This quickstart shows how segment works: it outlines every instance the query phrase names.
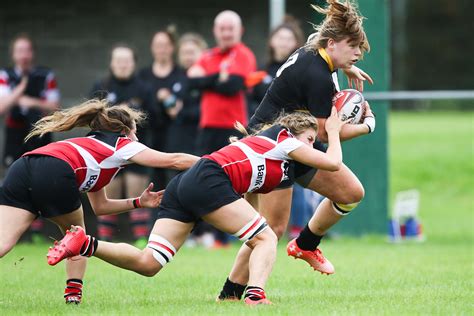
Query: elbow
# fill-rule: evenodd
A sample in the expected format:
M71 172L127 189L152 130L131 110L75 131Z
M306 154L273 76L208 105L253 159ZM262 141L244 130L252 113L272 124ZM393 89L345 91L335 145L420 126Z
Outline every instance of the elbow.
M328 171L335 172L335 171L339 171L342 167L343 163L342 164L342 160L337 160L339 161L335 161L331 163L328 169Z

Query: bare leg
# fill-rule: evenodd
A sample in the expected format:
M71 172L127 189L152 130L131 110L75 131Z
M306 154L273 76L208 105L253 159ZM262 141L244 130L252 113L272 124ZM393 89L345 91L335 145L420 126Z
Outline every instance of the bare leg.
M347 166L344 165L339 171L333 172L318 170L308 186L308 188L319 193L327 198L319 205L315 213L309 223L309 227L312 232L317 235L324 235L327 231L331 227L344 217L336 213L333 208L332 202L347 204L358 203L364 198L364 188L358 179L354 174Z
M0 258L4 256L15 246L19 239L22 235L28 228L36 217L36 215L26 210L9 206L4 205L0 205Z
M114 243L99 241L95 256L111 264L124 269L130 270L145 276L153 276L161 270L162 266L153 256L153 252L149 247L142 250L125 243ZM184 223L170 219L164 218L156 221L152 233L161 236L170 242L176 249L180 248L186 239L193 227L195 223Z
M258 196L258 209L260 214L265 217L269 225L275 233L279 240L286 230L289 219L291 207L292 188L288 188L274 191L264 195L260 194L258 195L250 194L252 204L255 204L255 196ZM243 244L238 253L231 271L229 275L229 280L235 283L243 285L247 284L249 277L249 260L252 250L245 244Z
M272 270L276 254L276 246L277 240L276 236L271 229L265 229L259 234L247 242L248 247L252 248L248 267L249 271L249 276L248 283L253 286L257 286L263 288ZM234 234L254 219L257 213L245 199L240 199L223 207L203 217L203 219L222 231L232 234Z

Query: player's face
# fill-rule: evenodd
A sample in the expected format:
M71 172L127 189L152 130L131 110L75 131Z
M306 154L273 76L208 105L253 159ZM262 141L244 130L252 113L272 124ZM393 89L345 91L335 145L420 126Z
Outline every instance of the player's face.
M333 62L335 68L339 69L342 68L348 68L358 62L362 55L361 49L358 43L350 42L348 38L337 42L331 39L328 42L328 46L326 50L330 56Z
M33 48L31 43L29 40L20 38L14 44L12 50L12 58L15 66L19 67L23 70L26 70L30 68L32 64L34 56Z
M308 129L296 136L296 138L305 144L311 147L313 147L313 145L316 139L316 132L314 129L310 128L308 128Z
M174 47L168 35L162 32L155 35L152 41L151 46L151 52L155 61L161 62L162 61L171 61L174 51Z
M273 58L277 61L283 61L287 59L291 53L293 53L297 48L297 41L295 36L293 32L286 28L282 28L276 32L272 37L270 41L270 45L273 49L274 54Z
M214 28L214 35L218 46L223 50L229 49L235 45L240 42L242 34L242 28L240 24L236 21L232 19L221 19L215 23Z
M126 79L130 78L135 70L135 63L133 53L131 49L123 47L119 47L114 49L112 53L110 68L114 76L119 79Z
M178 56L179 62L182 67L186 69L190 68L199 58L201 56L202 52L201 48L193 42L192 41L188 41L181 44L179 49Z

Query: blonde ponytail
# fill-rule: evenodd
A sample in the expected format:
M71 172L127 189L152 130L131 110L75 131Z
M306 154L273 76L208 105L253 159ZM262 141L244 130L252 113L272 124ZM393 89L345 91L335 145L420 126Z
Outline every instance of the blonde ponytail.
M123 132L128 133L133 129L136 124L140 124L144 120L145 116L142 112L132 109L126 105L109 106L105 100L92 99L72 108L65 110L56 112L39 120L34 126L30 133L25 138L25 143L32 137L45 135L46 133L68 131L78 127L88 127L94 130L102 130L114 132Z

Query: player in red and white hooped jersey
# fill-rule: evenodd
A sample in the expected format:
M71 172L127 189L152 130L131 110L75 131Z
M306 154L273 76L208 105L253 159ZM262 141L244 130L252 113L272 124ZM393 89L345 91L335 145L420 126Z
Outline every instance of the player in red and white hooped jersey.
M131 163L158 168L187 169L197 161L198 157L192 155L164 153L153 150L138 142L136 135L136 125L144 119L144 114L125 105L109 106L104 101L92 100L64 111L57 112L40 120L27 137L40 136L46 133L71 130L76 127L90 127L92 131L86 136L55 142L27 153L13 163L7 173L0 191L0 258L8 253L36 217L42 216L57 224L63 232L72 225L84 226L84 218L80 198L80 192L87 192L93 209L97 215L116 214L143 207L157 207L161 200L163 192L152 192L154 184L150 183L140 196L132 199L108 199L105 188L120 169ZM70 260L66 262L68 278L64 296L67 303L80 303L82 295L82 280L87 262L81 257L80 260Z
M173 257L184 242L196 223L201 219L223 231L232 234L242 240L253 250L249 268L250 276L245 295L245 304L271 304L263 289L272 269L276 254L277 237L267 225L266 220L241 196L247 192L268 192L275 188L288 177L287 172L290 161L294 160L319 169L335 171L342 167L342 152L338 133L344 124L338 117L335 108L325 124L329 139L329 146L326 154L312 147L317 135L317 119L306 113L297 112L284 116L269 128L256 135L237 140L218 151L204 157L188 170L179 174L171 180L166 189L158 211L158 215L146 249L140 250L128 244L117 244L99 241L94 237L88 235L79 227L74 227L72 232L68 233L58 245L51 249L48 254L48 264L54 265L65 258L80 254L89 257L93 255L114 265L147 276L152 276L159 272Z

